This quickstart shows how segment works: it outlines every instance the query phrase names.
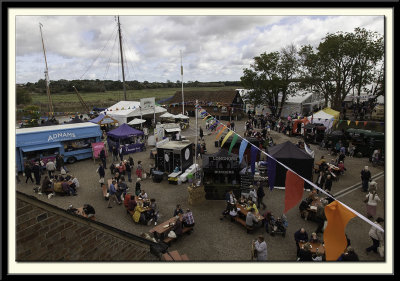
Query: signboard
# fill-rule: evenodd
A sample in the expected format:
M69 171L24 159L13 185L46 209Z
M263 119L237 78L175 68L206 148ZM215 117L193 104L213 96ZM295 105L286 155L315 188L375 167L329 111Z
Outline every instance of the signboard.
M102 119L100 123L102 125L111 123L115 123L115 121L109 117L106 117Z
M140 99L140 105L142 110L151 109L153 109L155 106L155 98L153 97L151 98L144 98Z
M93 156L95 159L100 157L99 156L99 155L101 151L104 147L104 143L102 142L98 142L96 143L91 143L92 148L93 152ZM106 154L107 156L107 152L106 150Z

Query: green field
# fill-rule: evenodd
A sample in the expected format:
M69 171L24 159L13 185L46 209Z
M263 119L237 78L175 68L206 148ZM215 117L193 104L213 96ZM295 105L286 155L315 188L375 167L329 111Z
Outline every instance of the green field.
M138 101L142 98L154 97L158 100L166 98L174 95L176 91L181 91L181 88L158 88L160 89L155 89L133 90L127 91L127 100L131 100ZM89 104L93 105L98 104L117 102L123 100L124 100L124 94L122 90L120 91L113 91L93 93L89 93L79 92L83 100ZM51 95L53 102L53 107L62 107L61 103L62 104L71 103L79 103L78 96L74 93L64 93L60 94L53 94ZM184 88L184 92L187 91L215 91L235 89L239 87L235 86L228 86L226 87L202 87ZM32 104L47 104L47 95L32 94Z

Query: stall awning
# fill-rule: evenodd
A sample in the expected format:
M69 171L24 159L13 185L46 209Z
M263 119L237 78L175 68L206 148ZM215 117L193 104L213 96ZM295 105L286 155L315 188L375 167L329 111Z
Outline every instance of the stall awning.
M166 130L166 132L179 132L182 130L179 128L169 128L164 130Z
M28 152L33 151L44 150L53 148L57 148L61 147L60 144L46 144L44 145L38 145L34 146L24 147L21 148L23 152Z

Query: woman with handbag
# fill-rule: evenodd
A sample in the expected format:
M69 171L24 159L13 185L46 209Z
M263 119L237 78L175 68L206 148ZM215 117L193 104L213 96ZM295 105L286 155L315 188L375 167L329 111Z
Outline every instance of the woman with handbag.
M376 190L371 190L366 196L365 200L363 201L367 204L366 205L367 216L369 219L374 217L375 215L376 217L377 202L381 200L377 194Z

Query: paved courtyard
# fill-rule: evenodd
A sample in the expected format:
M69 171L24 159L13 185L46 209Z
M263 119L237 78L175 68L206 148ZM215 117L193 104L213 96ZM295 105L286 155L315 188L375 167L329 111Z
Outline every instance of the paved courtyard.
M147 179L142 182L142 187L148 194L150 198L155 198L160 210L161 217L159 223L171 218L176 204L181 204L186 210L187 206L192 209L196 225L193 233L173 242L169 249L174 250L187 254L191 261L208 261L212 262L231 261L251 261L250 244L260 233L265 236L268 247L268 261L285 261L292 262L296 260L296 248L293 235L300 227L304 227L310 235L317 227L315 222L306 221L300 217L298 205L288 212L287 216L289 224L286 237L278 236L271 237L262 227L252 234L247 234L245 228L241 224L231 222L227 219L221 221L219 217L226 204L223 200L206 200L199 205L189 206L188 199L187 184L177 185L171 185L165 179L160 183L154 183L151 179ZM99 178L95 171L99 162L88 159L67 166L71 173L78 178L81 186L78 190L78 196L66 197L56 196L50 199L45 196L35 194L31 183L25 184L25 179L16 187L19 191L35 196L40 199L65 209L71 204L77 208L87 202L96 208L96 220L131 233L138 235L148 231L155 225L147 226L135 224L123 206L115 206L111 209L107 208L107 203L104 199L98 183ZM361 261L385 261L377 254L371 253L367 255L365 251L372 243L368 235L371 226L357 217L349 222L346 232ZM337 181L333 183L332 191L333 195L360 182L360 171L365 165L369 166L373 176L383 172L383 167L372 167L367 158L348 158L344 161L348 172ZM264 200L268 209L276 215L282 214L284 207L284 190L277 189L270 191L266 189L266 196ZM365 216L365 206L363 200L365 194L358 188L339 197L338 199ZM376 180L378 184L378 194L383 201L378 205L377 215L385 218L385 179L384 175ZM132 154L136 165L139 159L147 171L154 160L150 158L150 149L144 152ZM277 144L290 140L295 143L301 139L294 137L290 138L272 130L272 137ZM195 120L190 118L190 128L183 132L184 137L194 142L195 130ZM205 135L208 153L214 153L219 149L214 146L215 136ZM319 160L322 154L328 161L332 158L328 154L328 150L320 150L318 146L310 145L315 152L315 159ZM236 121L236 130L241 136L244 132L244 121ZM135 175L132 183L128 183L130 191L134 192ZM198 123L206 133L204 122L199 118ZM106 180L111 177L109 168L106 172ZM107 168L111 163L111 156L107 161ZM309 194L305 191L304 196Z

